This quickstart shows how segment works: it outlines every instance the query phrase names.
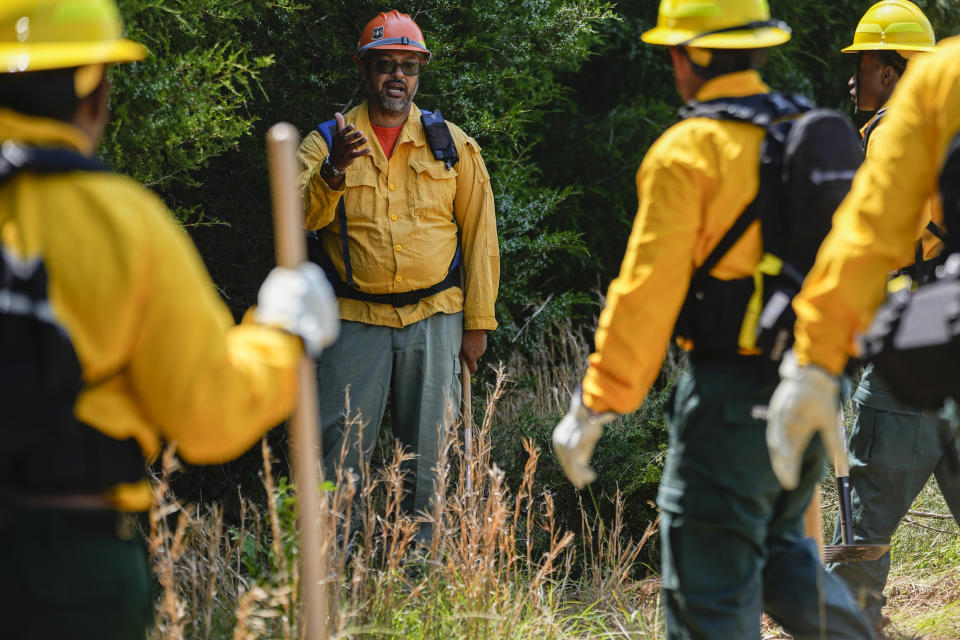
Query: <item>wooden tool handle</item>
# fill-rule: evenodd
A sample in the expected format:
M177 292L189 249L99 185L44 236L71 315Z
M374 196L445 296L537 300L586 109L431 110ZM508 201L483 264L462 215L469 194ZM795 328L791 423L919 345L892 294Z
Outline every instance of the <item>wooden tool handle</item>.
M819 484L814 487L814 491L810 501L804 514L804 527L806 536L814 539L816 543L821 559L823 558L823 544L824 546L820 493L820 487Z
M295 127L288 123L281 122L271 127L267 134L267 147L270 172L276 254L277 265L289 268L294 268L305 260L306 254L303 221L303 214L298 185L299 165L296 153L299 142L299 135Z
M329 636L327 625L327 601L324 585L320 584L326 569L326 562L320 550L320 512L318 460L322 458L317 432L317 406L314 363L306 354L299 364L297 404L289 422L291 459L298 497L298 522L300 534L301 568L303 590L305 637L310 640L327 640ZM277 264L292 269L304 261L306 254L302 207L298 185L299 166L297 156L299 133L290 123L277 123L267 132L267 148L274 216L274 226Z
M846 444L846 431L844 419L844 414L842 408L838 415L837 427L840 449L839 455L834 458L835 474L838 477L849 477L849 463Z
M461 377L463 405L462 421L464 428L464 464L466 468L466 479L465 484L468 495L472 492L473 450L472 428L473 424L472 411L471 382L471 376L468 365L465 360L461 357Z

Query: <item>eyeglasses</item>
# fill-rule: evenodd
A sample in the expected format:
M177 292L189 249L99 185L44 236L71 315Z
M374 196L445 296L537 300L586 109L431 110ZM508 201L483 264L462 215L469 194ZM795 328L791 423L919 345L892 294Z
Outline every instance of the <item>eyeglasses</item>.
M422 63L418 60L411 60L400 62L387 58L381 58L374 61L373 66L377 73L387 75L393 75L399 66L404 76L418 76L422 67Z

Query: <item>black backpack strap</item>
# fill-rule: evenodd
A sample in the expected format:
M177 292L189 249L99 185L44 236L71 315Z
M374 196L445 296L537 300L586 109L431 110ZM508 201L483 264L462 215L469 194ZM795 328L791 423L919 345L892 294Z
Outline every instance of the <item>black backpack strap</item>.
M773 164L768 157L767 149L771 143L766 137L762 145L761 159L761 174L758 185L758 193L738 217L699 267L695 271L693 278L707 276L717 264L746 232L753 222L760 219L769 202L769 181L768 177L774 171L770 168Z
M946 247L947 243L947 233L932 221L926 225L926 230L928 231L944 244L944 248L939 255L928 260L924 256L924 251L922 239L918 239L915 245L915 259L913 265L905 268L897 272L899 274L912 272L912 277L915 283L925 283L932 279L934 275L936 266L944 261L949 252Z
M926 229L940 241L946 243L947 239L947 235L945 230L940 227L932 221L927 223Z
M678 115L682 120L696 117L743 122L756 125L769 131L772 125L781 120L799 115L814 107L805 96L776 93L767 93L735 98L724 98L702 102L691 100L679 109Z
M0 146L0 183L6 182L23 171L40 174L47 174L64 173L74 171L86 171L105 172L109 171L108 167L97 159L64 149L39 148L19 145L10 141Z
M344 264L346 283L352 287L354 283L352 272L352 268L347 231L347 218L343 196L338 200L337 211L337 216L340 232L341 248ZM332 138L336 131L336 120L332 119L317 125L316 129L324 139L329 153L332 148ZM336 274L336 270L332 268L332 263L330 263L328 273L328 280L331 272ZM326 271L327 265L322 265ZM339 274L337 278L339 281Z
M725 98L706 102L690 101L678 112L682 119L698 117L749 123L765 129L766 135L762 144L760 156L761 162L757 196L744 210L695 272L693 278L707 275L743 235L754 221L758 220L769 205L769 190L778 173L786 132L776 124L782 120L800 115L813 106L804 96L770 93L736 98Z
M878 110L874 118L872 119L864 132L861 142L861 155L863 159L865 159L869 141L869 139L876 128L880 124L886 113L888 107L885 106Z

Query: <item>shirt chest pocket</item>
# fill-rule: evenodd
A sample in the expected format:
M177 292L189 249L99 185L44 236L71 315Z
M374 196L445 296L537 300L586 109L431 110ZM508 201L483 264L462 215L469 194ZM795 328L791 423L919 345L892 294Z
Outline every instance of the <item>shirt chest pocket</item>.
M413 188L414 194L414 215L421 218L441 217L448 220L452 216L454 199L456 194L457 174L455 169L447 169L443 163L438 161L426 161L411 159L410 166L414 174Z
M345 203L348 221L354 219L373 220L377 209L378 187L377 173L373 171L353 170L348 169L345 176Z

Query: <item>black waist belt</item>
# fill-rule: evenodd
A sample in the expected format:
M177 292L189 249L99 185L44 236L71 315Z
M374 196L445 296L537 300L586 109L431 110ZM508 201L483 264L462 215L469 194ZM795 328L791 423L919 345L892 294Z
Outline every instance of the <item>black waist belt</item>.
M332 282L333 289L337 297L390 305L394 307L401 307L413 304L424 298L456 286L460 286L460 269L452 269L442 281L429 287L398 293L390 293L376 294L364 292L350 286L341 280Z
M138 535L137 528L138 520L144 518L142 514L126 513L109 510L92 511L61 509L26 509L11 507L0 501L0 534L15 530L18 536L29 538L111 538L126 540L134 539Z
M373 303L387 304L396 308L414 304L424 298L455 286L461 286L460 268L461 264L462 243L461 232L458 226L456 231L457 247L445 278L432 286L401 293L386 293L378 294L361 291L354 286L352 264L347 227L348 222L344 200L342 196L337 205L337 216L345 277L341 278L325 249L318 231L307 231L307 253L310 260L321 266L338 297Z
M769 377L770 381L775 381L779 379L778 368L780 364L760 355L753 355L731 354L724 355L702 352L698 354L696 348L692 351L688 352L690 361L694 366L701 365L732 365L749 369L764 377Z

